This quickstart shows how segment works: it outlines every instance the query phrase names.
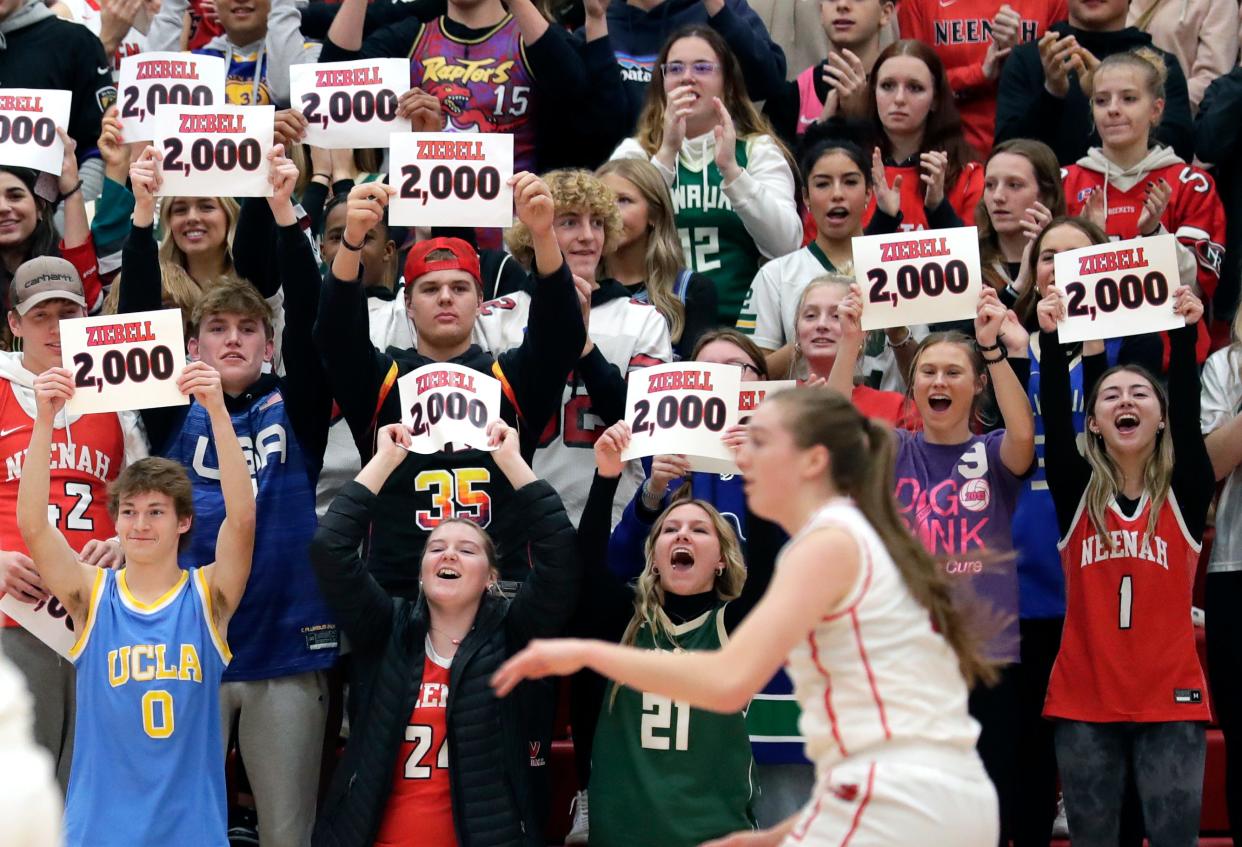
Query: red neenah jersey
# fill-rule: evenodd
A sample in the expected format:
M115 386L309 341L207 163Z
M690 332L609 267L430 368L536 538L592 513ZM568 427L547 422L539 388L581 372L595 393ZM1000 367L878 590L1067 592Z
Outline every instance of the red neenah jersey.
M373 847L414 847L418 845L435 845L439 847L456 847L457 841L453 819L447 735L447 711L450 682L450 661L433 656L429 639L418 699L409 719L396 761L392 788Z
M1201 545L1187 530L1172 491L1160 509L1153 536L1146 533L1152 504L1146 494L1134 518L1125 517L1114 502L1106 512L1107 538L1097 534L1088 514L1084 492L1068 534L1059 544L1066 581L1067 609L1061 645L1051 676L1043 716L1093 722L1208 721L1209 715L1205 678L1198 659L1191 616L1192 591Z
M54 428L50 456L34 460L50 462L49 521L60 530L71 547L78 552L91 540L110 538L116 531L107 510L108 484L118 476L125 465L125 440L120 418L115 414L88 414L75 419L66 430L62 425ZM16 396L13 381L0 378L0 455L4 460L3 482L0 486L0 549L28 553L17 526L16 516L19 485L33 426L33 418ZM8 617L0 614L0 626L17 626Z

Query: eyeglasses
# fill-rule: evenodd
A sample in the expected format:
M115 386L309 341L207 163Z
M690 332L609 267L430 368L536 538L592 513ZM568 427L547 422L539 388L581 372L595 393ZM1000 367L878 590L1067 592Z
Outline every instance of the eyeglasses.
M714 75L722 66L718 63L702 61L689 64L682 62L675 61L663 64L661 68L665 77L678 78L688 74L695 78L705 78Z
M749 371L753 373L757 376L762 376L761 371L756 366L749 362L733 360L722 362L720 364L736 366L746 371Z

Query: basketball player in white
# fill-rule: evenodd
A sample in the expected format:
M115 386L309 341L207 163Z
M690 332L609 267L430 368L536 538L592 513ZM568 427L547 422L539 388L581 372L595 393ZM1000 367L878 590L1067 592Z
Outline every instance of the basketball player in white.
M800 727L817 773L817 786L801 812L769 831L737 833L710 846L795 845L870 847L916 844L928 847L993 847L999 838L997 796L974 749L979 727L967 712L968 682L994 673L977 654L978 636L953 603L942 570L905 527L890 496L895 440L885 428L862 417L844 397L827 389L799 388L769 397L750 421L748 439L737 454L751 511L780 525L791 535L765 597L719 652L658 653L585 640L535 641L498 670L492 683L503 697L522 679L572 673L585 666L629 686L723 713L741 708L786 660L802 713ZM601 436L626 443L629 431L622 422Z

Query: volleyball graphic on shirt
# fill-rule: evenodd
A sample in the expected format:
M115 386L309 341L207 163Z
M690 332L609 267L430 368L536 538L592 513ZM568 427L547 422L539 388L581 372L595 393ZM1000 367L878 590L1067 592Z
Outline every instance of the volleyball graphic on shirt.
M970 511L976 512L985 510L989 505L991 498L991 492L990 485L986 479L979 478L968 481L959 488L958 497L962 507Z

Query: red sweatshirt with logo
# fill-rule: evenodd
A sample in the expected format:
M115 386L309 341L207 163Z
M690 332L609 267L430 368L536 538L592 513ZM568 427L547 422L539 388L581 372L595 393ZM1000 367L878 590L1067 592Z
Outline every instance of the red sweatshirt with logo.
M1061 171L1069 215L1081 214L1091 191L1103 191L1106 211L1105 232L1118 240L1139 237L1138 225L1146 195L1146 185L1164 179L1173 192L1161 219L1164 229L1176 236L1179 246L1179 267L1182 271L1182 284L1188 284L1192 273L1205 303L1209 303L1220 280L1225 238L1225 213L1211 176L1199 168L1188 164L1169 148L1158 145L1137 165L1124 169L1108 160L1101 148L1092 148L1084 158ZM1200 322L1198 353L1200 363L1205 360L1209 347L1207 320Z

